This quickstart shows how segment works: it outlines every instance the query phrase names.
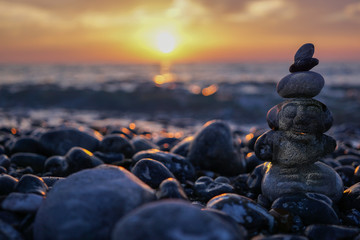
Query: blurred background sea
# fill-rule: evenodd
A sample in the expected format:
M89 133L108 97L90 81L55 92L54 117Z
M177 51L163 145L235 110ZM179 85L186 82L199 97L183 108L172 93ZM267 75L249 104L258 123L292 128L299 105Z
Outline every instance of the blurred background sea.
M108 117L166 122L170 122L185 126L188 122L197 121L203 122L212 119L223 119L239 124L261 125L266 123L266 113L270 108L283 100L276 92L276 83L289 73L288 69L291 63L272 63L246 63L172 64L167 63L159 64L70 64L66 65L52 64L0 65L0 115L5 116L15 116L21 114L34 118L39 114L54 115L62 111L80 115L91 113L93 117ZM322 62L312 70L319 73L325 78L325 87L316 99L325 103L334 115L335 124L350 123L358 123L360 119L360 62Z

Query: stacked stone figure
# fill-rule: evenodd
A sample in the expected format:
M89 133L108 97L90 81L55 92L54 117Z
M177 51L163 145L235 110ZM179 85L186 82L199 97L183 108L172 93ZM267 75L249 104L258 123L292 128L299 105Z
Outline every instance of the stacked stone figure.
M290 70L291 74L284 77L277 85L277 91L279 95L287 100L275 106L268 111L267 116L267 122L272 130L268 131L259 137L255 145L255 153L262 160L272 162L268 166L262 182L262 194L271 201L273 201L282 195L301 192L311 192L324 194L336 202L341 198L343 190L343 184L339 175L330 167L320 162L321 158L334 151L336 144L334 139L324 134L332 125L333 119L331 114L326 105L312 98L320 93L324 85L324 78L319 74L310 70L320 62L315 58L313 58L314 48L313 44L307 43L302 46L295 55L295 62L291 65Z

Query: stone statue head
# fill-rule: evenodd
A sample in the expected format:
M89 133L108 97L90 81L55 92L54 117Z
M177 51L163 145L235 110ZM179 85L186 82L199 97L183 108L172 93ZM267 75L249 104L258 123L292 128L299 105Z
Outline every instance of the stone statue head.
M300 133L323 133L327 131L332 125L333 120L331 112L328 109L324 104L316 100L312 99L290 99L292 100L285 101L275 106L268 111L267 116L267 121L271 129L275 130L290 131Z

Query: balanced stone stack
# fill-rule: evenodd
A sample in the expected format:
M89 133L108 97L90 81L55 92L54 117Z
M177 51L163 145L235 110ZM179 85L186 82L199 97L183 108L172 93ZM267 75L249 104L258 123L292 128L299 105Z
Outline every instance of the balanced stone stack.
M324 78L319 74L310 70L320 62L313 57L314 51L314 44L307 43L302 46L295 55L295 60L290 69L291 74L284 77L277 85L277 91L279 95L287 100L275 106L268 111L267 116L267 122L272 130L268 131L259 137L255 145L255 153L262 160L272 162L268 166L262 184L262 192L265 197L272 201L286 194L305 192L321 193L327 196L335 202L341 198L343 190L343 184L339 175L330 167L320 162L321 158L334 151L336 144L334 139L324 134L332 125L333 119L331 114L326 105L312 98L319 94L324 85Z

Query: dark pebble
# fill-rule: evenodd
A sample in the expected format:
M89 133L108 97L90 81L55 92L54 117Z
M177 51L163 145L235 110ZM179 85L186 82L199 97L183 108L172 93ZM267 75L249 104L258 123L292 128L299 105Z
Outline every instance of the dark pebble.
M244 145L251 151L253 152L254 151L254 147L256 140L267 130L260 128L253 128L250 133L246 135L244 140L243 141Z
M354 184L354 175L355 169L353 166L349 165L345 165L345 166L336 167L334 170L338 173L342 180L344 185L348 187Z
M161 183L158 190L156 194L158 199L179 199L188 200L188 198L184 191L184 190L180 184L176 179L172 178L168 178Z
M308 43L304 44L299 48L295 54L294 59L295 62L300 60L312 58L314 54L315 49L313 44L311 43Z
M192 136L188 137L187 137L175 145L170 151L172 153L174 153L182 156L187 157L188 153L189 153L189 149L194 137Z
M245 161L243 158L242 154L235 144L232 133L228 124L222 121L209 121L202 128L195 136L190 146L188 157L189 161L196 167L200 169L213 171L223 175L233 176L243 172L246 170Z
M277 228L278 232L297 233L302 233L305 228L304 224L300 216L294 214L290 211L286 209L282 208L276 209L273 208L268 212L276 219L277 223Z
M127 158L131 158L135 152L135 148L130 141L126 138L118 134L112 134L110 135L106 135L100 143L99 147L99 151L101 152L108 153L122 153Z
M8 148L11 154L22 152L25 153L25 152L28 153L43 154L44 150L43 150L41 145L39 141L36 139L32 137L20 137L8 142L6 147Z
M257 166L252 172L249 176L246 183L251 191L257 194L260 194L261 192L261 186L262 180L269 164L269 162L266 162L262 164Z
M315 225L311 225L306 228L304 234L311 240L328 240L330 239L335 240L348 239L352 239L357 236L360 232L359 228L348 227L344 226L332 225L327 225L313 224Z
M360 227L360 211L356 209L352 209L344 212L342 216L343 224L350 226Z
M332 201L326 196L322 194L312 193L298 193L296 194L290 194L279 198L274 201L271 207L273 209L284 209L289 211L294 215L298 215L302 220L302 222L306 225L314 224L318 223L325 224L339 224L339 219L336 213L332 207Z
M290 66L289 70L291 73L304 71L308 71L310 70L314 67L319 64L319 60L316 58L306 58L308 59L303 59L296 61Z
M73 174L55 184L47 196L37 213L34 224L34 239L38 240L57 239L110 239L111 232L116 221L134 209L145 203L156 199L154 192L150 187L142 182L131 173L122 168L107 165L103 165L96 168L83 170Z
M66 174L68 164L63 156L52 156L45 161L44 168L44 172L52 174L50 175L52 176L60 176L58 177L65 176Z
M206 212L202 211L198 208L193 206L189 203L177 200L163 200L154 203L148 204L137 209L119 221L116 225L112 234L112 240L133 240L138 239L157 240L161 239L182 240L190 240L202 238L203 239L216 239L229 240L244 239L245 237L230 224L220 218Z
M1 154L0 157L0 166L5 167L3 168L9 169L10 165L11 161L10 163L10 160L7 155L3 154Z
M17 153L11 156L11 163L15 164L19 167L31 167L35 172L39 173L43 172L44 168L44 164L47 158L45 156L33 153Z
M340 205L343 210L349 210L354 208L360 211L360 182L359 182L346 189L343 194L343 196L340 202Z
M22 193L15 192L11 193L5 198L1 204L2 209L14 212L27 213L35 213L41 205L44 199L44 197L37 194L31 193Z
M174 176L165 165L158 161L150 159L142 159L135 164L131 171L132 173L145 183L149 185L151 187L155 189L157 189L161 183L163 181L168 178L175 178Z
M157 145L159 146L161 151L170 151L172 147L173 147L178 143L181 141L177 138L173 137L165 137L167 138L162 138L157 141L156 144Z
M354 171L354 176L353 181L354 179L354 183L356 183L360 182L360 166L357 166Z
M13 192L18 181L17 179L11 176L6 174L2 174L1 176L0 174L0 196L9 194L9 193Z
M255 154L255 152L249 152L246 156L245 158L246 162L246 170L247 168L246 172L252 172L255 168L256 167L259 165L264 163L264 161L260 160Z
M140 151L152 149L159 149L159 146L158 146L154 143L147 139L147 138L139 136L135 136L137 137L132 138L130 142L131 142L135 149L135 153L139 152Z
M218 195L225 193L233 193L234 189L229 180L225 180L220 177L220 181L217 177L214 181L211 177L203 176L199 178L195 181L194 187L195 193L199 199L200 200L204 202L206 202L212 198Z
M342 165L351 165L355 167L359 165L360 165L360 158L359 156L351 155L345 155L341 156L338 156L335 160L339 162Z
M269 236L259 235L252 238L251 240L307 240L308 238L304 236L295 235L287 234L274 234L276 235Z
M59 129L51 130L43 134L40 138L40 142L42 146L48 155L65 155L71 148L76 147L81 147L93 152L98 148L100 142L100 138L91 135L84 131L79 130L74 128L67 128L63 129Z
M275 224L275 220L273 216L268 213L268 211L249 198L240 195L229 193L212 198L208 203L206 207L216 209L224 212L236 220L236 222L244 226L248 230L249 234L255 235L261 230L266 230L270 232L274 231Z
M60 180L64 179L66 178L60 177L51 176L47 177L42 177L43 180L46 185L50 188L57 182Z
M16 185L14 190L15 192L26 193L32 193L37 194L42 196L46 195L47 190L48 188L47 186L41 178L37 176L29 174L26 174L22 176Z
M7 173L7 169L2 166L0 166L0 174L4 174Z
M96 167L97 166L103 164L103 162L89 151L83 148L79 147L74 147L69 150L69 151L65 156L65 160L67 163L67 174L75 173L76 172L84 169Z
M177 179L178 180L182 183L186 182L186 180L190 180L190 181L194 180L195 176L195 171L193 165L182 156L175 154L154 149L149 150L141 151L135 154L132 159L134 164L142 159L147 158L149 158L160 162L166 166L174 175Z
M0 237L5 240L22 240L24 239L20 233L13 227L9 224L0 219Z

